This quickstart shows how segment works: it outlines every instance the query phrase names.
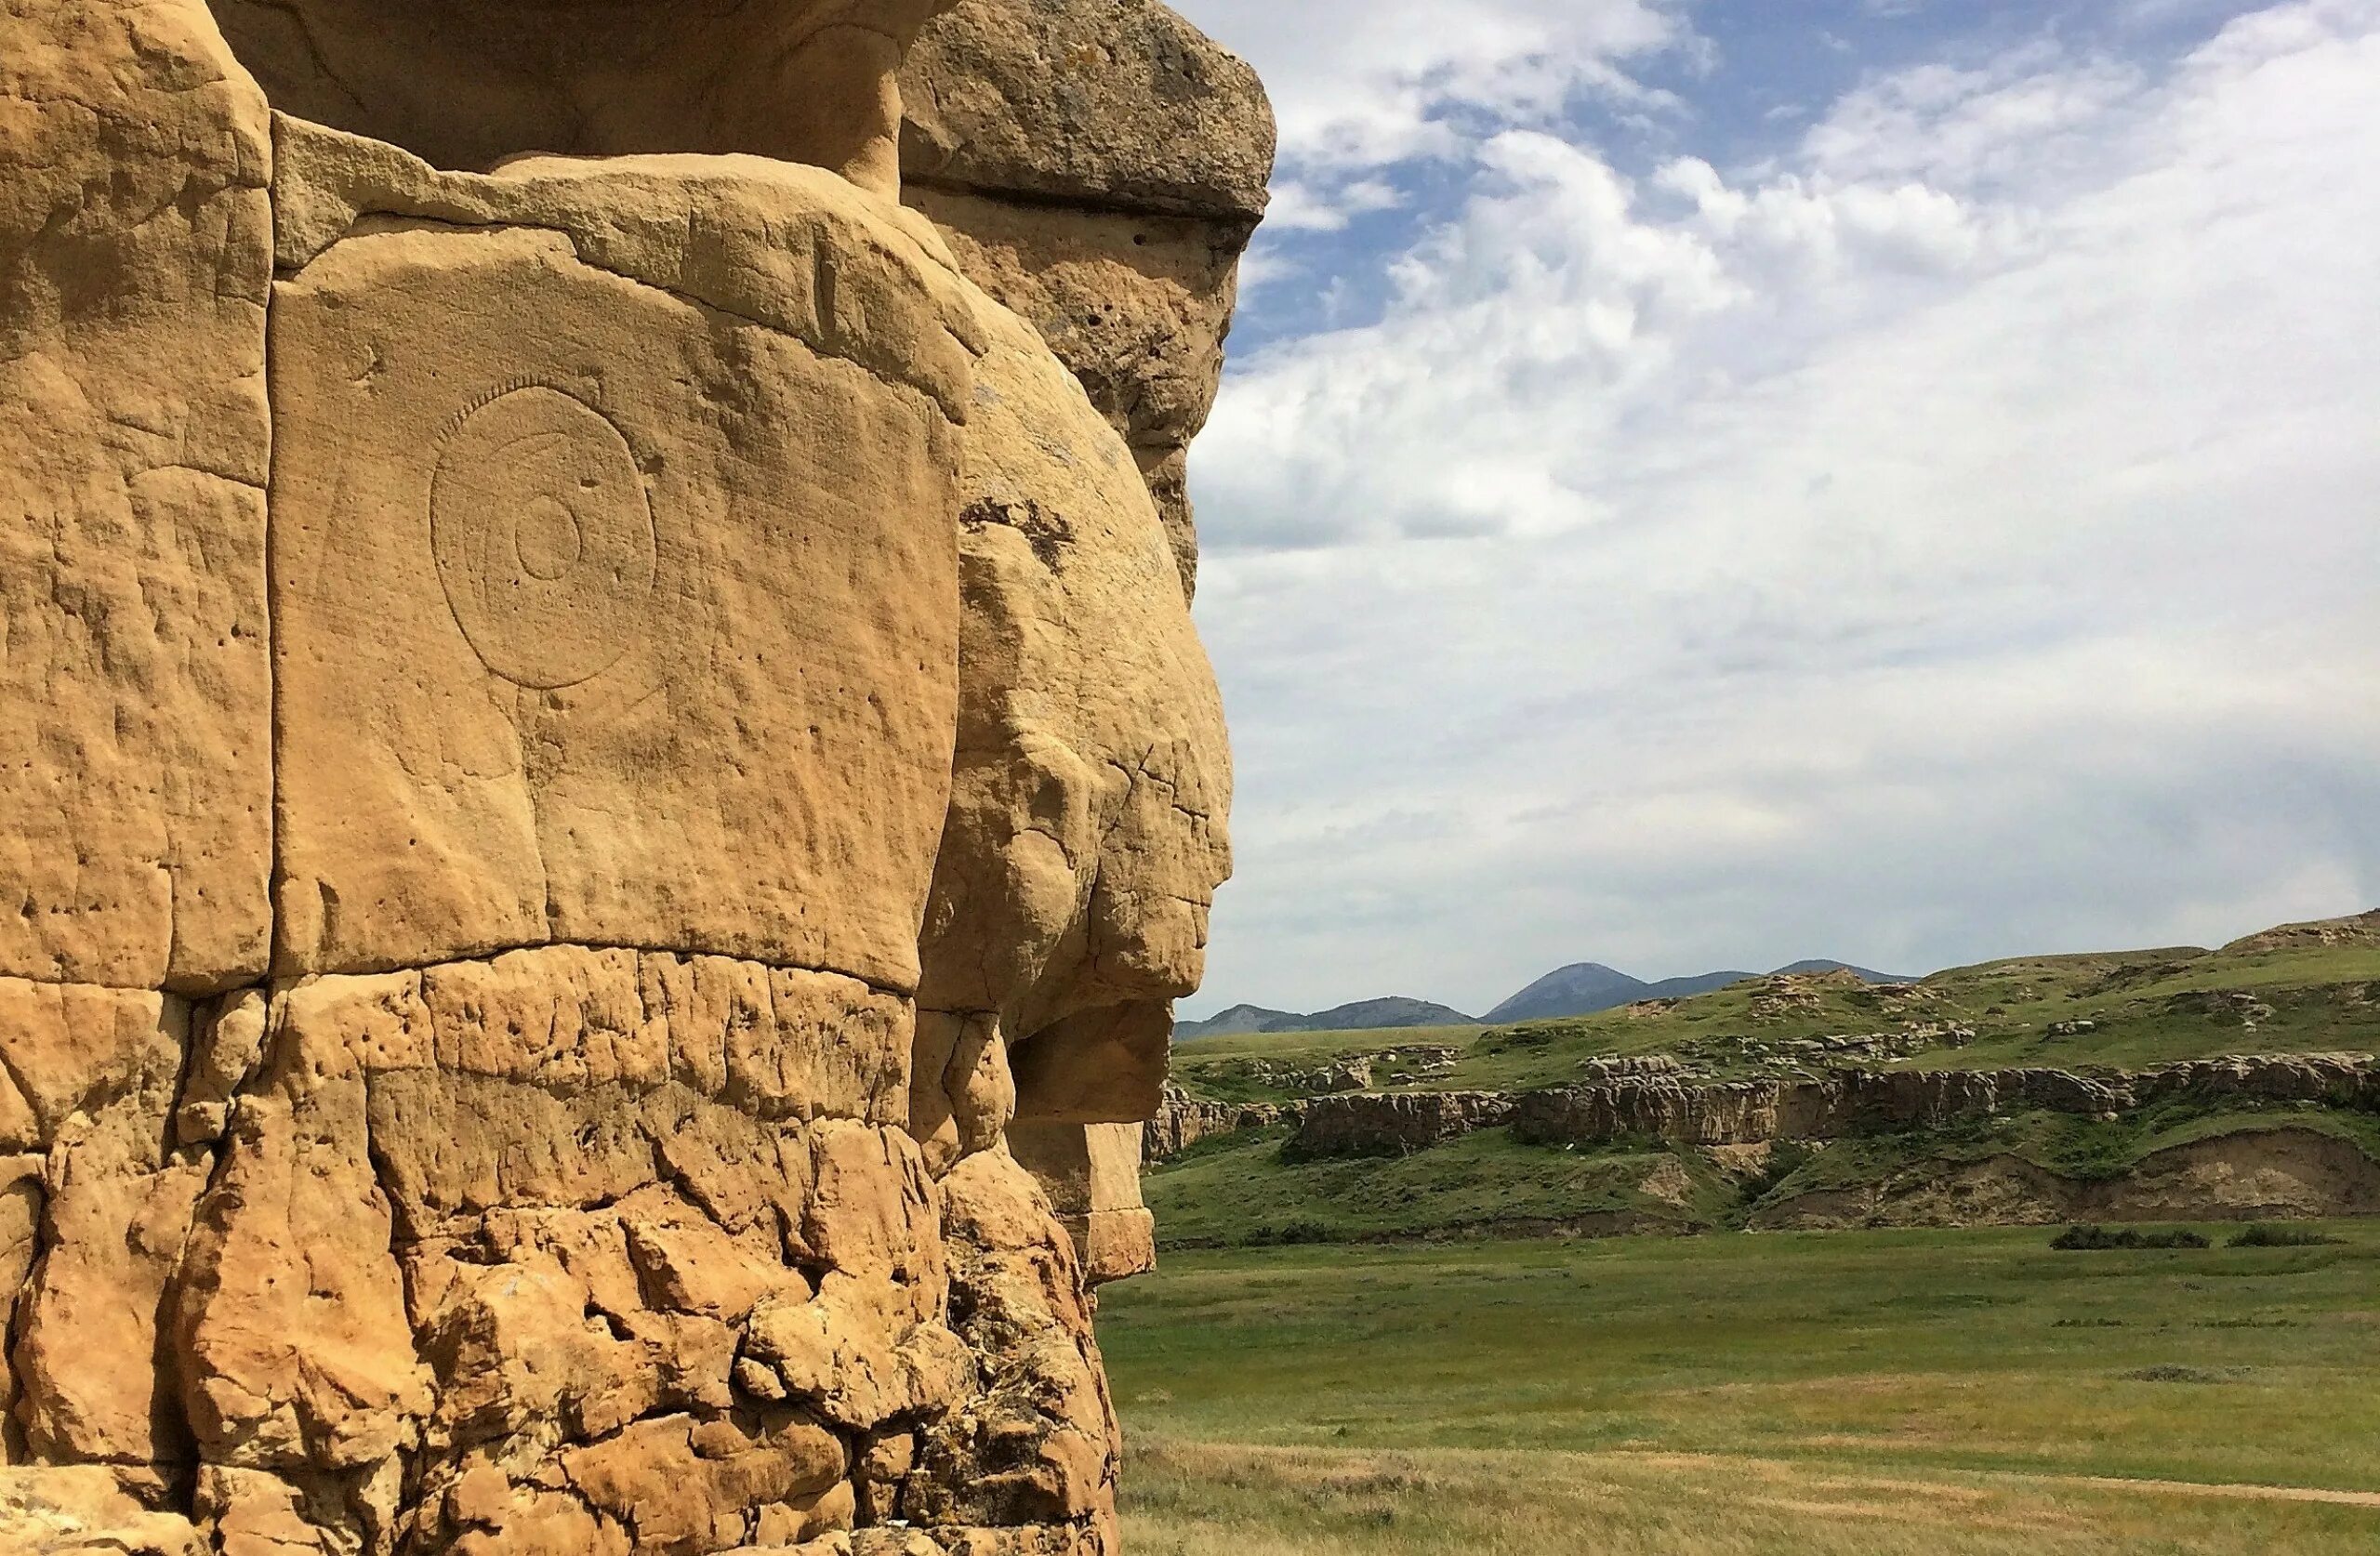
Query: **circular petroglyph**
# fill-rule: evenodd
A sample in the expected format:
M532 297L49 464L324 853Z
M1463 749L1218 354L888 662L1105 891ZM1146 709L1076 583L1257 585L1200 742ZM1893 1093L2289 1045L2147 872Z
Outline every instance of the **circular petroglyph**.
M641 631L656 573L656 540L644 485L628 444L609 420L570 394L534 385L497 395L465 415L442 449L430 489L430 536L441 583L461 631L483 663L499 676L530 688L552 689L585 681L615 663Z

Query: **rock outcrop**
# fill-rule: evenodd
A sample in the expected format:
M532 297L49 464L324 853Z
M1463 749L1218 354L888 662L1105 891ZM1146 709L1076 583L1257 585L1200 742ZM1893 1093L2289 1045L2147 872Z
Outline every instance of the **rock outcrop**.
M2009 1154L1965 1161L1928 1160L1853 1187L1789 1193L1755 1210L1749 1224L1763 1231L1878 1226L2046 1225L2075 1221L2249 1220L2358 1217L2380 1214L2380 1164L2351 1141L2318 1129L2281 1125L2230 1132L2151 1152L2119 1176L2070 1177Z
M7 0L0 17L0 1549L252 1553L1112 1552L1119 1446L1088 1288L1150 1261L1134 1167L1162 1080L1170 1004L1200 978L1207 903L1228 870L1229 767L1218 700L1182 587L1187 513L1164 481L1204 409L1271 130L1251 77L1155 6L1129 20L1221 88L1147 132L1131 58L1035 99L1016 75L1028 34L1129 41L1115 6L889 0L733 0L688 12L569 0L527 8L425 0ZM930 24L936 124L960 129L926 210L901 204L903 58ZM1111 314L1172 320L1164 349L1051 341L999 299L1087 301L1112 285ZM1094 264L1036 227L1031 287L965 202L1026 209L1037 193L1104 222ZM1224 188L1239 233L1169 293L1182 233L1219 233ZM1181 224L1131 243L1140 201ZM1184 187L1149 184L1159 142Z
M1275 146L1273 114L1253 73L1155 0L961 0L926 26L903 72L900 165L907 198L945 230L962 268L994 297L1033 324L1124 439L1157 502L1185 595L1195 587L1197 547L1186 478L1188 446L1212 409L1236 291L1237 262L1264 210Z
M1935 1127L2011 1113L2040 1111L2105 1118L2165 1101L2315 1104L2380 1112L2380 1062L2360 1054L2243 1057L2191 1062L2142 1071L2080 1074L2056 1070L1845 1072L1818 1080L1697 1083L1666 1069L1637 1069L1608 1080L1526 1093L1412 1092L1318 1097L1304 1102L1289 1153L1304 1158L1402 1154L1482 1128L1509 1125L1515 1138L1529 1144L1589 1146L1640 1140L1692 1147L1735 1147L1781 1141L1823 1141L1862 1133ZM1194 1137L1211 1133L1202 1104L1184 1104L1160 1116L1160 1136L1180 1133L1189 1119Z
M1297 1131L1284 1147L1284 1156L1294 1161L1330 1157L1405 1155L1509 1122L1514 1115L1514 1099L1489 1092L1408 1092L1330 1096L1308 1101Z
M1199 1100L1170 1082L1165 1088L1158 1111L1143 1130L1143 1162L1146 1166L1176 1157L1201 1140L1244 1130L1270 1128L1302 1118L1303 1104L1235 1103Z
M2032 1110L2108 1118L2164 1101L2324 1103L2360 1110L2380 1107L2380 1066L2364 1055L2241 1057L2188 1062L2144 1071L2079 1074L2056 1070L1847 1072L1820 1080L1692 1085L1671 1080L1639 1080L1526 1093L1514 1098L1511 1122L1515 1138L1536 1144L1589 1144L1636 1137L1699 1147L1833 1140L1858 1133L1938 1127L1998 1114Z

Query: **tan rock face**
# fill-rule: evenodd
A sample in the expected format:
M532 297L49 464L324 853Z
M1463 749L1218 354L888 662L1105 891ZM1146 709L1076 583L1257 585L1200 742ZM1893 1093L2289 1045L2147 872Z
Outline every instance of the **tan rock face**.
M456 0L0 0L0 1549L337 1553L1113 1552L1117 1440L1086 1286L1146 1266L1135 1123L1156 1105L1173 999L1197 983L1230 786L1220 707L1149 481L1210 393L1232 248L1183 269L1217 189L1251 206L1262 174L1217 151L1254 89L1218 55L1197 148L1130 130L1120 95L1040 155L1171 204L1160 263L1120 216L1059 266L897 204L898 67L934 0L484 7ZM1068 308L1104 287L1167 342L1134 358L1124 329L1068 356L978 285ZM1165 12L1047 19L1157 41L1187 33ZM1041 103L1002 55L998 89Z
M956 779L924 933L922 1002L930 1009L998 1012L1015 1049L1040 1041L1086 1049L1092 1040L1060 1025L1093 1010L1104 1031L1119 1009L1157 1010L1197 987L1203 967L1207 905L1230 867L1223 825L1230 778L1220 702L1188 613L1171 582L1164 533L1121 442L1028 328L985 301L986 337L960 481L963 603L960 705ZM1105 1121L1133 1122L1156 1111L1153 1087L1144 1105L1134 1095ZM1020 1086L1020 1108L1035 1116L1037 1087Z
M925 27L902 75L901 164L908 198L945 229L968 276L1035 327L1126 441L1157 504L1186 595L1195 587L1197 545L1186 479L1186 451L1213 406L1236 296L1237 262L1263 212L1276 144L1272 112L1252 72L1164 6L1146 0L1049 5L1028 0L962 0Z
M264 885L271 854L271 686L267 657L265 507L270 433L264 377L266 306L271 270L266 101L193 6L13 0L0 7L0 608L7 647L0 656L0 975L202 993L260 976L271 922Z
M276 195L287 209L275 310L274 624L282 705L278 966L286 973L403 967L551 941L707 951L846 972L900 991L915 986L915 928L945 802L957 651L954 419L970 373L970 320L946 269L830 175L759 161L518 161L492 179L440 174L394 153L284 121ZM352 233L314 252L317 232Z
M959 0L924 30L903 69L903 173L907 181L1029 194L1054 201L1194 216L1239 216L1251 226L1263 213L1275 149L1274 116L1254 72L1166 7L1152 0L1103 0L1091 4L1039 4L1033 0Z
M1143 1200L1140 1181L1144 1125L1084 1125L1019 1124L1010 1133L1012 1154L1044 1187L1075 1244L1087 1281L1095 1286L1147 1272L1156 1267L1154 1218Z

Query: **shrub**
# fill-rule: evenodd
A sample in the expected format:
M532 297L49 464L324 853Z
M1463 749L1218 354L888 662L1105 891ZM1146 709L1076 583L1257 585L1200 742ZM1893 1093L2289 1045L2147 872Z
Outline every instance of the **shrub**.
M1775 1189L1811 1160L1815 1154L1808 1145L1797 1141L1778 1141L1772 1145L1768 1155L1759 1172L1744 1183L1740 1197L1748 1204L1757 1201Z
M2300 1247L2341 1245L2345 1240L2308 1226L2254 1223L2242 1229L2228 1239L2228 1246L2231 1247Z
M1261 1224L1250 1230L1243 1239L1244 1246L1260 1247L1268 1246L1291 1246L1328 1244L1334 1240L1330 1229L1316 1220L1297 1219L1276 1224Z
M2140 1368L2119 1375L2125 1380L2164 1383L2218 1383L2229 1381L2244 1374L2245 1368L2210 1369L2186 1365L2167 1364Z
M2205 1249L2212 1246L2206 1235L2188 1229L2145 1231L2135 1228L2109 1229L2096 1225L2074 1225L2064 1230L2050 1244L2054 1249L2064 1251L2090 1251L2150 1249Z

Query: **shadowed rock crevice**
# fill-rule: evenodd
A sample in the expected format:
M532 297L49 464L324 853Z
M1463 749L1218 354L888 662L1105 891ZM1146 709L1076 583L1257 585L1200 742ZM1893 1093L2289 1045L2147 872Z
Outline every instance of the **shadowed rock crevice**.
M899 103L892 74L922 21L949 0L719 0L664 8L579 0L488 7L461 0L215 0L213 8L234 52L279 106L301 116L407 149L445 168L485 168L522 152L602 157L658 152L747 153L829 169L857 185L888 192L896 188Z

